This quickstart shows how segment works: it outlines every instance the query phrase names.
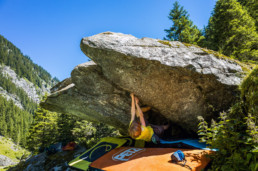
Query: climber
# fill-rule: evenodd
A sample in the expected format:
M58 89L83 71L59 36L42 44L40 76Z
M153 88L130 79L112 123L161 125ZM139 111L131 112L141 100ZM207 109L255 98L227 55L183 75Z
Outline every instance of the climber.
M139 106L139 100L132 92L131 95L130 93L132 100L131 107L131 119L129 127L129 135L134 139L139 140L143 140L149 142L151 141L156 144L159 142L161 136L163 135L164 131L168 129L169 128L169 124L165 125L159 125L161 126L150 124L144 119L143 112L144 111L150 110L150 107L142 108L142 110ZM137 110L136 112L135 110L135 105ZM138 116L136 117L135 118L135 113ZM140 121L139 121L137 117L139 117Z

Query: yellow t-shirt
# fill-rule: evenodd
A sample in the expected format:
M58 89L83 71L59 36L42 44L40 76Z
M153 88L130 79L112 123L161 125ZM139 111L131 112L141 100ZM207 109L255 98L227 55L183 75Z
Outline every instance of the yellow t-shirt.
M145 126L147 127L141 126L142 129L141 132L140 136L137 137L136 140L143 140L149 142L150 142L152 137L154 133L153 128L152 130L151 126Z

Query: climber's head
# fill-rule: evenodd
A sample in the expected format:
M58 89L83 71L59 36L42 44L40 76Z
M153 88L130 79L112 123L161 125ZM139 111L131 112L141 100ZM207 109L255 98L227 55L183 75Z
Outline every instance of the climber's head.
M129 135L134 139L140 136L141 134L141 125L139 121L135 120L133 121L132 122L129 127Z

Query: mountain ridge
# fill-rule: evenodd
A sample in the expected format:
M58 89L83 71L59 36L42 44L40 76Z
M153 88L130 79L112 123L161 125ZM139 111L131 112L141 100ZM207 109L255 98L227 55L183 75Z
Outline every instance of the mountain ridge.
M49 73L39 65L33 63L33 61L27 56L23 55L21 51L13 44L1 35L0 36L0 73L2 78L1 80L5 79L9 79L17 88L21 88L27 95L34 102L38 104L40 101L40 96L50 92L50 88L58 82L58 78L52 78L51 74ZM14 97L18 95L15 93L7 93L3 91L5 90L8 92L8 88L7 84L4 89L0 82L0 86L2 90L0 94L5 94L5 98L14 100L19 107L22 107L18 103L19 99Z
M8 138L12 138L15 143L25 146L26 144L26 137L30 127L33 121L33 116L43 95L50 92L50 88L58 82L58 80L55 76L54 78L44 69L40 66L36 64L27 56L22 53L16 46L0 34L0 101L0 135Z

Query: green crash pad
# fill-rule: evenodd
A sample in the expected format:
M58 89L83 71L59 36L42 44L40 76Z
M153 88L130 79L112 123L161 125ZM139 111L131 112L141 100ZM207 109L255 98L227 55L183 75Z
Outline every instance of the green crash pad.
M79 156L73 160L68 163L68 165L74 168L82 170L87 170L92 162L96 160L113 149L120 147L126 143L127 141L127 139L115 138L111 137L107 137L102 139L97 143L97 144Z

